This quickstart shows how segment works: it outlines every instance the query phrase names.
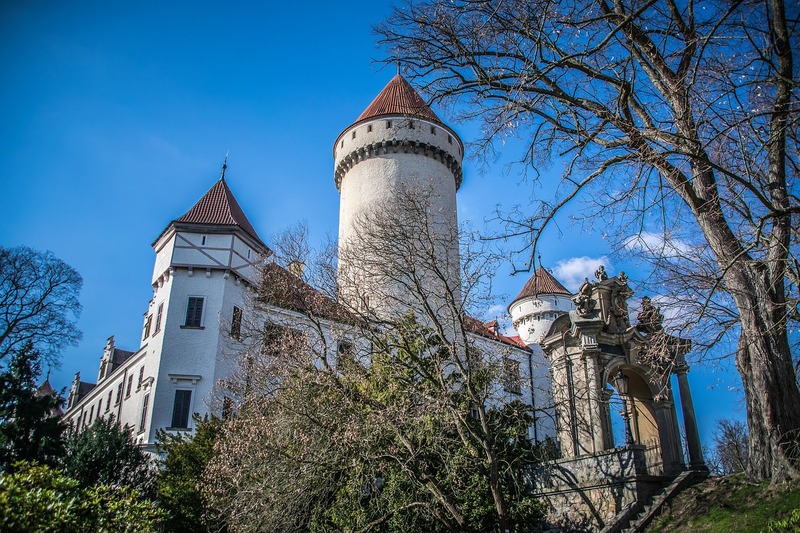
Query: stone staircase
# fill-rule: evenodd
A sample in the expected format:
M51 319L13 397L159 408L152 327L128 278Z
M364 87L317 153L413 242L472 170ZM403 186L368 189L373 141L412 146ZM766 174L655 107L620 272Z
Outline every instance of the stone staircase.
M654 494L648 499L635 502L618 513L612 522L602 529L600 533L641 533L645 528L661 510L664 504L688 487L708 477L708 472L699 470L688 470L681 473L665 487Z

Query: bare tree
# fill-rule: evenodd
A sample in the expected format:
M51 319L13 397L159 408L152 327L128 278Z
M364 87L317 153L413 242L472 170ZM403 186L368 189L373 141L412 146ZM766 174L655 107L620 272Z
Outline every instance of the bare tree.
M504 392L501 379L514 349L496 336L480 337L481 323L464 315L464 300L479 292L492 261L462 253L462 263L470 267L457 288L438 251L451 249L453 235L443 234L427 220L423 196L410 196L380 210L381 216L363 220L357 238L341 254L359 253L359 282L371 288L369 302L356 298L352 306L326 298L290 272L274 264L267 265L256 303L267 324L255 322L245 341L241 377L230 380L232 395L239 399L238 414L223 436L206 476L209 497L219 513L230 517L233 530L342 529L368 531L381 527L393 530L507 530L511 527L535 527L540 511L521 491L520 468L532 456L527 444L528 408L520 402L504 401L519 395ZM300 251L293 237L278 240ZM277 250L275 255L286 260L293 255Z
M716 429L713 436L714 447L713 451L719 475L727 475L745 471L748 463L748 439L747 428L742 421L727 419L721 419L716 422Z
M702 311L720 317L708 337L737 333L736 364L744 385L749 433L749 476L777 481L800 477L800 458L791 444L800 436L800 398L787 329L798 320L798 166L798 75L793 56L798 47L797 5L776 0L703 3L654 0L645 2L580 0L566 3L548 0L454 1L427 0L404 3L378 30L387 49L395 51L386 62L401 60L407 74L439 101L452 104L464 118L482 119L486 134L478 147L491 151L494 141L511 136L521 138L527 148L524 159L532 166L558 156L566 165L554 198L508 216L509 234L527 239L520 251L533 258L538 237L563 209L581 198L587 200L586 221L598 216L612 225L620 249L660 241L654 249L677 251L674 262L657 253L661 276L678 282L680 300L701 302Z
M10 354L30 345L46 360L52 364L57 363L61 350L67 346L76 345L82 336L75 323L82 309L78 299L83 280L77 271L48 251L40 252L27 247L7 248L0 247L0 363Z

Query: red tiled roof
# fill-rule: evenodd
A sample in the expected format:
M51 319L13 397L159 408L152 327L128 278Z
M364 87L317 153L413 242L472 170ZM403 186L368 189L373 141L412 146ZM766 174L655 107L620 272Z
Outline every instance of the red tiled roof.
M434 113L417 92L401 75L397 74L376 97L358 118L356 122L384 115L410 115L431 120L442 123L438 116Z
M514 302L522 298L544 294L558 294L570 296L572 295L554 276L540 266L534 273L514 300Z
M326 296L306 283L300 278L286 269L274 263L269 263L264 266L259 292L259 297L262 302L274 306L345 323L354 323L358 320L342 305Z
M502 343L527 350L531 349L523 342L519 336L515 336L511 337L493 332L487 324L492 324L492 322L485 324L478 320L468 316L464 316L464 327L469 331L478 335L495 340Z
M230 190L225 181L222 177L209 190L187 213L172 222L181 223L238 226L262 245L266 247L249 221Z

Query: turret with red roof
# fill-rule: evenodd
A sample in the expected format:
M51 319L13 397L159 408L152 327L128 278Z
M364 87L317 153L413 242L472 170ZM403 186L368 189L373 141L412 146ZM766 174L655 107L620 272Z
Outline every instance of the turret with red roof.
M574 309L574 305L571 299L572 295L549 271L540 266L534 272L521 291L508 307L509 314L512 316L513 324L522 339L527 345L538 344L544 334L545 335L556 318Z

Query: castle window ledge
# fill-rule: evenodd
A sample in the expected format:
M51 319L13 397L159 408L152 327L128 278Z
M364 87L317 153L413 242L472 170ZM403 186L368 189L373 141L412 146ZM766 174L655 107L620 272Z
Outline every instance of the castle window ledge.
M183 325L179 325L180 329L200 330L204 330L206 328L203 326L195 326Z
M179 374L174 374L170 373L168 376L171 382L176 384L182 382L189 382L194 385L203 378L201 375ZM181 429L186 429L185 427Z
M166 426L165 431L176 432L191 432L193 428L183 427L167 427Z

